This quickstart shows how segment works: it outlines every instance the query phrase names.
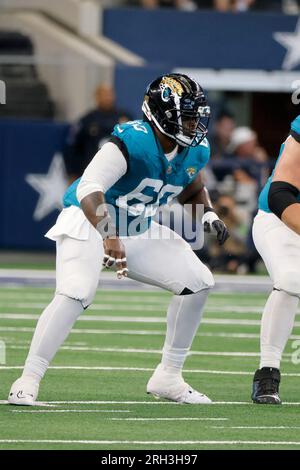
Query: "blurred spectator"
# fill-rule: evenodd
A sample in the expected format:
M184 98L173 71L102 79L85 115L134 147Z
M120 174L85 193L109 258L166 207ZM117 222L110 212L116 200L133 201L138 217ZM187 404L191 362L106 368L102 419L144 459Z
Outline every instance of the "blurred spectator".
M300 0L282 0L282 9L285 14L299 14L300 12Z
M141 4L144 8L148 9L165 8L163 7L179 9L180 10L193 11L197 9L197 5L195 4L193 0L141 0Z
M221 195L214 204L214 206L220 218L224 221L230 232L230 237L222 247L211 237L209 239L207 250L209 257L209 266L213 269L234 273L241 271L247 271L247 247L246 245L248 226L242 211L237 207L233 197L226 195Z
M220 11L228 11L239 12L251 10L256 11L262 11L283 12L289 14L299 14L300 10L300 0L212 0L213 5L215 10ZM200 8L201 1L201 0L198 3Z
M235 12L237 13L245 11L260 11L283 12L287 14L295 15L300 13L300 0L128 0L127 4L136 6L138 4L148 9L163 8L165 7L170 8L176 8L179 10L183 10L192 11L196 9L207 9L225 12Z
M287 14L300 14L300 0L128 0L128 4L136 6L138 1L146 9L164 8L164 7L180 9L181 10L193 11L196 9L213 9L222 12L243 12L251 10L252 11L262 11L283 12Z
M80 177L85 169L100 147L109 136L112 131L115 124L125 122L132 118L124 111L116 109L115 104L115 93L112 87L106 84L100 84L95 91L96 108L92 110L80 119L77 123L73 125L70 131L64 155L65 164L68 178L70 184L79 177Z
M240 12L249 10L254 4L257 0L214 0L214 9L218 11L219 11L228 12L226 11Z
M211 158L218 158L223 157L225 153L230 141L233 130L234 131L236 124L233 115L229 112L225 111L221 111L218 115L215 121L213 128L213 133L209 139L211 150Z
M296 13L296 11L291 11L291 7L295 6L298 2L298 0L260 0L255 3L255 10L260 11L265 11L280 12L284 11L286 13ZM285 11L286 9L287 7L290 11Z
M253 211L255 210L257 203L257 198L261 176L262 166L261 164L266 163L268 159L267 153L259 144L257 138L257 134L251 129L247 127L238 127L233 132L227 150L231 155L234 160L233 163L234 164L232 174L235 184L235 199L240 206L243 206L245 211L248 215L248 221L250 224Z
M268 157L266 152L259 144L257 139L257 135L251 128L244 126L243 127L239 127L233 130L230 141L227 147L227 151L231 154L235 154L239 159L245 159L250 158L258 162L265 162Z

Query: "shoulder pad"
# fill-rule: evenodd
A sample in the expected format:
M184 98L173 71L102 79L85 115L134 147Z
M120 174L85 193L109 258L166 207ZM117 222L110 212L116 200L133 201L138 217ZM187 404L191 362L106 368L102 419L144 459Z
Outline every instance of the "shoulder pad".
M149 124L143 121L137 120L135 121L129 121L123 124L118 124L114 127L113 134L120 138L120 139L129 138L141 137L143 134L146 135L149 133Z

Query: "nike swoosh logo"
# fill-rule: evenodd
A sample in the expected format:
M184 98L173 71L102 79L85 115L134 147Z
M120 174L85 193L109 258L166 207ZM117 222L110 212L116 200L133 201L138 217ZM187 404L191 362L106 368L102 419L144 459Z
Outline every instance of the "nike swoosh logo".
M33 399L33 395L32 394L28 394L22 395L23 393L23 391L19 391L17 394L17 398L21 399L26 398L26 395L32 397Z
M124 129L120 129L122 128L118 125L117 127L119 132L121 133L124 132Z

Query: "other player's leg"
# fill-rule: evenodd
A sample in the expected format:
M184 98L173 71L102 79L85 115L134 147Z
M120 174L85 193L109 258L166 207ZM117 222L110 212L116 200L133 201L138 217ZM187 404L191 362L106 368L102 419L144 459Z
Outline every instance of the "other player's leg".
M255 403L262 404L282 404L279 395L281 357L293 327L300 294L300 240L298 235L291 230L273 214L259 212L255 219L253 229L253 237L256 247L263 259L272 280L274 288L267 301L264 310L261 323L261 331L260 344L261 352L260 365L254 376L252 398Z

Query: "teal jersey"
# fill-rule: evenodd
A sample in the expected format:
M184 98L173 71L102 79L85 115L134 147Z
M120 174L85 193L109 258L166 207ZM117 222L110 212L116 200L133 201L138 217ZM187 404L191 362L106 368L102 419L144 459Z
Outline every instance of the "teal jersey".
M199 146L191 148L184 148L169 162L160 144L148 122L138 120L115 126L112 135L118 138L125 144L128 154L128 170L105 194L105 198L108 205L109 211L115 222L120 235L129 235L141 233L148 229L152 217L159 206L168 203L179 194L188 185L194 180L198 173L208 162L210 155L210 148L207 138L203 140ZM71 205L80 206L76 196L76 189L81 179L77 179L67 190L63 198L64 208Z
M280 148L280 150L278 158L274 169L266 184L262 190L259 196L258 205L259 209L270 213L271 211L269 207L268 200L268 196L270 188L276 167L281 157L282 153L284 149L285 143L283 143ZM300 142L300 115L292 122L291 127L291 134L296 140ZM300 194L298 197L298 201L300 202Z

